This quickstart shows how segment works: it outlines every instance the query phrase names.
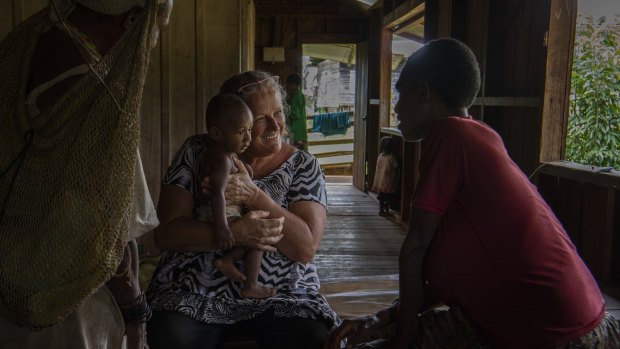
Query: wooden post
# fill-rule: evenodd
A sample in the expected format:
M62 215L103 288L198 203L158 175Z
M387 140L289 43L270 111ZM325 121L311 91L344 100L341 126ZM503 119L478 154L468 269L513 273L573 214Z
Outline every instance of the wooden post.
M359 189L363 191L367 191L366 184L366 179L367 129L366 125L367 121L368 105L368 80L369 72L368 68L369 52L369 46L367 41L362 43L358 43L356 47L357 51L356 56L356 83L355 112L354 121L356 126L354 128L354 152L353 179L353 184Z
M207 50L206 43L206 28L208 24L206 16L207 9L205 1L195 1L195 27L195 63L196 69L195 92L195 100L196 104L195 111L195 127L196 133L206 133L206 128L205 113L208 100L206 73Z
M568 109L574 45L577 13L577 0L551 0L551 12L547 43L548 48L547 53L546 74L542 123L542 130L540 156L540 162L559 160L564 159L566 134L568 119Z
M390 127L391 95L391 79L392 71L391 67L392 61L392 52L391 48L392 42L392 35L390 29L383 28L381 31L381 51L380 74L380 118L379 127Z
M167 30L160 33L161 57L161 93L160 97L161 109L161 172L162 179L165 174L172 158L173 153L172 152L177 150L171 150L170 137L170 67L169 53L170 49L170 38L169 31ZM143 104L152 102L153 101L143 98ZM170 14L172 19L174 14Z
M451 29L452 15L452 0L439 0L438 17L438 27L437 32L438 38L447 37L451 37L452 35Z
M370 102L370 100L380 98L381 94L381 62L382 46L381 46L383 31L381 9L373 9L371 15L371 36L369 44L369 76L367 120L366 119L367 129L366 145L367 159L367 186L372 186L376 167L376 161L379 154L380 109L379 105Z

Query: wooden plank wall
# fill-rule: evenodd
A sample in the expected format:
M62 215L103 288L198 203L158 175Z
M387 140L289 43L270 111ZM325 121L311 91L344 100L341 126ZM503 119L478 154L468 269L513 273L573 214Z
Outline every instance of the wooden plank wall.
M454 16L451 20L451 29L453 37L466 43L473 51L479 63L481 72L481 84L478 96L485 96L486 65L487 47L489 23L488 13L489 11L489 0L471 0L467 1L457 1L452 4L454 13L461 13L466 15L460 16ZM469 111L473 118L477 120L484 120L484 108L481 106L472 106Z
M568 121L568 108L570 96L570 83L571 79L577 15L577 0L562 1L558 0L551 0L551 16L549 28L548 43L547 71L543 112L543 121L541 143L541 161L552 161L564 159Z
M256 24L255 59L256 68L278 75L283 79L291 73L301 73L302 44L311 43L342 43L353 44L364 41L363 14L358 8L345 6L338 2L323 0L256 0ZM263 47L285 47L285 62L263 62Z
M488 97L537 97L541 100L538 107L503 106L499 107L485 107L484 120L500 133L510 155L527 175L534 171L539 163L542 110L542 98L544 94L546 62L546 49L544 45L545 34L549 27L550 5L547 1L525 1L509 0L500 2L490 2L489 13L489 24L486 60L485 92Z
M381 40L385 38L383 30L382 19L383 14L381 8L371 10L370 21L370 29L369 52L368 62L369 66L368 81L368 100L377 100L381 97L381 92L380 88L382 79L381 73L386 74L381 71L382 51L382 45ZM367 188L371 187L374 180L374 175L376 167L376 161L379 154L380 130L380 126L381 114L380 105L368 103L366 126L366 145L367 171L366 182Z
M604 182L596 179L597 175L592 175L591 171L573 172L569 173L561 168L551 169L544 168L538 178L538 189L563 225L582 258L596 278L601 281L615 285L620 285L620 200L620 194L616 188L616 184ZM588 176L583 176L588 172Z
M369 46L367 41L356 45L356 81L355 102L354 129L354 152L353 175L353 183L355 187L362 191L366 192L366 172L367 164L366 153L367 123L368 107L367 103L368 97L368 62Z
M168 29L162 33L157 47L152 51L143 100L140 149L148 185L154 202L158 201L161 180L173 156L186 138L198 132L204 132L204 113L208 100L217 93L222 82L231 75L253 68L253 57L247 58L248 53L254 53L254 21L253 0L220 1L216 0L184 0L175 1ZM0 38L4 38L9 31L26 18L47 6L49 0L13 0L0 2Z

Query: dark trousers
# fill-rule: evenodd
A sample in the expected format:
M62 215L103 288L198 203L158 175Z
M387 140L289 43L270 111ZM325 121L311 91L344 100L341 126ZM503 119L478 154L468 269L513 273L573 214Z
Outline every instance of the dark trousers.
M153 311L152 317L147 324L147 338L148 344L151 349L173 348L178 349L214 349L221 348L222 344L232 336L240 333L257 341L260 348L271 349L285 348L316 349L321 349L329 330L321 321L302 318L278 318L274 316L272 310L268 310L255 318L228 325L206 324L174 311Z

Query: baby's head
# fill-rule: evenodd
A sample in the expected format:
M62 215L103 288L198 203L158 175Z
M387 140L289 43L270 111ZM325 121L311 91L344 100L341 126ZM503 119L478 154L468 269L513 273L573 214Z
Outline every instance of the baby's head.
M393 140L391 136L384 136L383 138L382 136L380 143L381 153L388 154L392 154L394 151L394 147Z
M253 121L253 114L247 105L239 96L232 94L218 94L210 100L206 112L206 120L207 130L210 137L222 145L227 151L239 154L244 152L250 144L251 138L251 132Z

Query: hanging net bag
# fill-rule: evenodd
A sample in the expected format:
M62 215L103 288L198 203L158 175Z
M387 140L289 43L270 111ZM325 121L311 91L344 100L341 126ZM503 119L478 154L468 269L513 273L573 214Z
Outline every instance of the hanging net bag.
M127 238L139 134L140 104L148 65L151 35L157 14L157 0L149 0L142 13L110 51L92 68L96 73L89 71L51 107L35 117L29 118L24 110L31 58L39 36L48 22L49 9L40 12L14 29L0 45L0 124L2 128L0 145L0 312L19 324L35 329L51 326L60 322L113 275L122 257Z

